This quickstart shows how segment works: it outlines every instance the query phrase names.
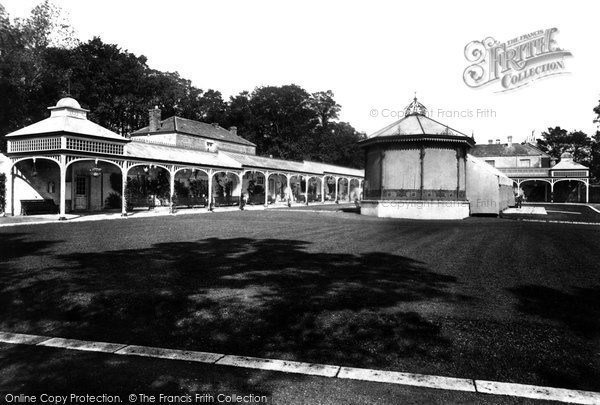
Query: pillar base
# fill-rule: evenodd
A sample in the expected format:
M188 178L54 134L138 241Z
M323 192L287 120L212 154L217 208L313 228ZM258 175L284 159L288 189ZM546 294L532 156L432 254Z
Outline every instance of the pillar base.
M126 213L121 213L121 217L126 217L129 215Z
M445 219L449 220L462 219L469 217L470 213L470 205L468 201L441 201L419 200L363 200L361 203L361 214L364 215L388 218L423 219Z

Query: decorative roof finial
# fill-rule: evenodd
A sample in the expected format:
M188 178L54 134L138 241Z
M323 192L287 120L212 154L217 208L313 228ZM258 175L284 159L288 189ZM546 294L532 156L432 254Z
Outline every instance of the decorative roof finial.
M405 116L414 115L427 115L427 109L424 105L417 101L416 93L415 91L413 102L406 107L404 111L405 115Z

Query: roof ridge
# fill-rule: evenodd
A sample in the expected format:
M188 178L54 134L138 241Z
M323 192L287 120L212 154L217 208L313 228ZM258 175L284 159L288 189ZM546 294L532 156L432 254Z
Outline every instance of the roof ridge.
M407 119L410 116L404 116L404 117L398 120L393 122L385 127L372 133L371 135L367 136L367 139L370 139L375 137L379 134L386 131L394 126L399 124L403 121Z
M469 136L460 131L448 126L448 125L442 123L428 116L424 115L422 116L436 123L445 127L449 130L451 130L463 136L468 137L470 137Z

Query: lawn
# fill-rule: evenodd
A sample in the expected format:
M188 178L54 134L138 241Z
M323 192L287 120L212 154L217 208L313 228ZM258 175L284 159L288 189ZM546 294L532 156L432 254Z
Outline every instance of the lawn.
M273 210L159 217L76 223L29 225L0 229L0 330L92 340L207 351L461 377L507 381L600 391L600 231L598 227L479 218L458 221L403 221L365 217L349 212L294 212Z

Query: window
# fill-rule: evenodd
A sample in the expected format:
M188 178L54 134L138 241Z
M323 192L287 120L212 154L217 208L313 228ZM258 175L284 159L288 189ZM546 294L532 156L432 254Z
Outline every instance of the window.
M258 175L256 179L257 186L258 185L264 185L264 177L262 175Z
M213 150L214 144L214 142L211 142L207 141L206 144L206 150L209 151Z
M55 183L51 181L52 182L48 182L48 193L53 194L55 193Z
M86 178L84 177L78 177L77 176L75 185L76 191L74 192L78 195L86 195Z
M531 166L531 162L530 159L520 159L519 162L519 167L529 167Z
M486 163L494 167L495 165L495 161L493 160L485 160Z

